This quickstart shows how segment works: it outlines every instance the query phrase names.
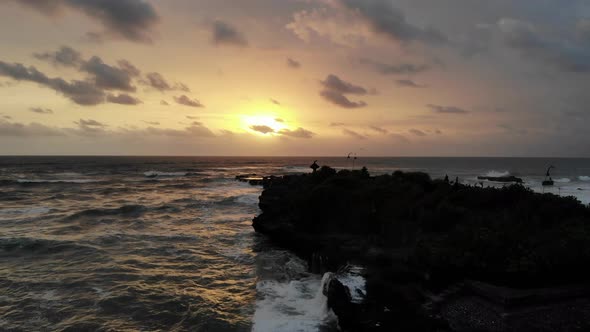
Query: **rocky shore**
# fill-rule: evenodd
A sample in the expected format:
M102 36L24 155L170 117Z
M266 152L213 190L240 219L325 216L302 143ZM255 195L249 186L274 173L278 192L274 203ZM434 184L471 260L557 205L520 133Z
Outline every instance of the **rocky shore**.
M571 197L535 193L519 184L496 189L467 186L442 180L432 180L426 173L396 173L372 178L367 170L337 172L329 167L323 167L315 173L272 178L263 182L264 188L259 205L262 212L252 223L256 231L265 234L276 243L295 252L309 261L310 269L317 273L336 272L348 263L364 266L366 282L366 292L363 303L352 302L352 291L334 277L323 291L328 297L328 304L338 317L340 328L345 331L590 331L590 288L587 284L590 272L590 209Z

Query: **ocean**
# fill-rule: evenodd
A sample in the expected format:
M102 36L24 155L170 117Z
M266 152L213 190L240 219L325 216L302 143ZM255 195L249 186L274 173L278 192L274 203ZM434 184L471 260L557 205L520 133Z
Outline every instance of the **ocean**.
M254 233L250 220L259 213L257 205L262 188L236 181L234 176L243 174L278 175L310 172L308 167L316 158L320 164L338 168L367 167L372 174L390 173L396 170L426 172L436 178L449 177L468 184L478 185L477 176L515 175L524 179L525 185L536 191L575 196L585 204L590 203L590 159L506 158L360 158L354 161L345 158L217 157L0 157L0 331L332 331L336 329L335 317L326 309L326 300L321 291L323 276L309 273L305 262L288 251L273 246L264 236ZM363 293L362 267L356 267L340 278ZM545 190L541 185L548 165L556 166L552 174L556 186ZM487 182L483 185L503 186L499 183Z

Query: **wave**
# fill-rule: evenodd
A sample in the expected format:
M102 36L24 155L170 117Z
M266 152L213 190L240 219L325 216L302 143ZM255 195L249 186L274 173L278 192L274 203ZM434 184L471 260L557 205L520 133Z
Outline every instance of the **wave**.
M4 179L0 181L0 185L12 185L16 184L25 185L31 185L52 184L78 184L95 183L102 182L102 180L94 179L13 179Z
M235 198L235 201L240 204L251 205L255 205L259 203L259 194L257 193L255 194L247 194L239 196Z
M87 252L98 252L99 250L93 247L85 245L82 245L72 241L64 241L29 238L0 238L0 250L11 252L33 252L41 254L47 254L62 253L67 251L71 251L78 255Z
M554 182L559 183L569 183L572 181L568 178L560 178L558 179L554 179Z
M299 166L286 166L282 168L283 171L288 173L290 174L297 173L295 174L302 173L309 173L310 171L309 167Z
M335 322L336 318L327 305L327 299L323 292L324 285L333 277L331 273L326 273L322 279L313 277L287 282L282 282L271 280L262 281L257 283L257 292L262 295L263 299L257 302L256 309L253 320L254 325L252 331L318 331L321 327Z
M354 303L362 303L365 297L366 291L366 282L365 278L361 275L364 271L362 267L350 265L345 268L345 270L338 273L337 279L345 286L349 288L353 304Z
M45 214L51 211L51 209L46 207L39 206L37 207L13 208L6 208L0 209L0 221L6 218L29 217L36 216L40 215Z
M112 209L90 209L78 212L66 218L70 220L87 217L116 216L114 215L133 216L139 216L147 211L147 207L143 205L126 205L121 207Z
M19 179L15 181L18 183L74 183L78 184L91 183L100 182L100 180L92 179L39 179Z
M581 181L590 181L590 176L580 176L577 178Z
M485 176L490 177L503 177L510 176L510 172L508 171L498 171L492 170L492 171L487 172Z
M194 176L199 175L199 173L191 172L169 172L159 171L151 170L153 171L148 171L143 173L145 177L151 178L162 177L177 177Z

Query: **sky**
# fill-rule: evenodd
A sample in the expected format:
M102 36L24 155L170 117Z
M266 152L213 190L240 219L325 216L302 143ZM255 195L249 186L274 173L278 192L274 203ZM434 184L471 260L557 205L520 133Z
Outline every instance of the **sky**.
M351 152L367 156L523 156L590 157L590 92L590 0L115 0L0 0L0 155L110 155L339 156Z

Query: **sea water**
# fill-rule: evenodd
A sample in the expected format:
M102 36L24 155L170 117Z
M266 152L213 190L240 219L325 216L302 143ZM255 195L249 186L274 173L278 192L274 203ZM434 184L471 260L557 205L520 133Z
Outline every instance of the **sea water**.
M335 316L328 310L322 288L326 277L309 273L305 262L288 251L274 246L263 236L255 233L251 226L251 219L260 212L257 205L262 188L235 181L235 176L241 174L279 175L306 172L314 160L340 169L367 166L372 174L390 173L396 170L429 172L433 177L458 177L462 183L478 185L477 176L519 175L532 190L575 196L586 204L590 202L590 159L442 158L359 158L354 162L344 157L320 158L124 157L0 157L0 330L23 331L61 330L168 331L331 331L336 329ZM355 301L363 301L364 281L361 267L351 267L337 277L350 287ZM542 189L541 183L549 164L556 167L552 174L556 186ZM487 182L483 185L501 186L505 184Z

